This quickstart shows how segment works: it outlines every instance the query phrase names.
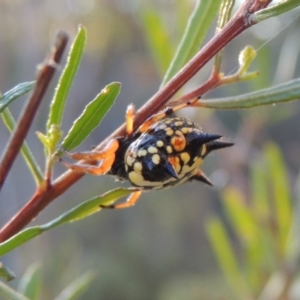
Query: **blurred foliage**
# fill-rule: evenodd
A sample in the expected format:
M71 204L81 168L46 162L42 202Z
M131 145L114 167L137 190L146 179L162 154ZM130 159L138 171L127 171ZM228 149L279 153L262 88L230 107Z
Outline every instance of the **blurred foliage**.
M297 235L290 235L292 213L299 216L290 197L288 179L292 180L299 168L299 125L299 104L262 108L244 112L201 112L196 118L194 110L189 115L198 119L204 128L232 137L236 144L233 150L224 152L205 163L205 168L210 172L217 188L228 184L229 173L232 185L223 194L224 217L215 193L194 183L167 191L145 194L142 201L133 210L101 214L101 218L92 218L52 231L4 257L6 265L12 265L18 274L23 273L29 262L43 261L43 272L36 265L23 276L17 293L5 284L1 288L16 297L22 294L34 298L42 294L44 299L71 299L85 288L86 292L82 299L98 299L100 294L104 299L227 299L252 297L256 299L274 299L273 293L297 288ZM36 5L36 1L18 2L0 1L1 10L0 57L3 64L0 73L1 88L5 89L27 79L33 66L40 62L51 37L59 27L74 33L78 23L84 24L88 33L85 58L69 96L72 101L66 107L61 129L67 128L90 99L109 82L117 80L123 83L122 98L110 113L114 116L104 119L99 131L91 135L90 140L83 145L83 149L90 147L91 142L95 144L115 127L123 122L125 108L128 103L142 104L156 89L174 54L194 5L194 1L118 1L100 0L55 2L48 0ZM253 67L262 74L252 81L228 86L212 91L210 96L215 97L245 93L277 83L281 83L300 76L299 55L299 22L296 12L284 15L252 28L225 49L222 68L225 74L233 74L238 69L237 58L250 39L258 55ZM38 218L38 224L42 224L74 206L74 202L91 197L113 187L111 180L88 177L54 206ZM32 193L32 184L25 168L18 166L9 185L11 191L3 190L4 199L11 199L10 204L0 205L0 218L1 224L22 205L25 198ZM221 215L212 219L206 224L220 264L228 279L229 285L223 280L205 237L203 221L212 209ZM253 164L249 157L258 156L266 136L280 145L285 157L286 171L276 146L269 143L258 163ZM209 74L210 66L187 84L183 93L198 86ZM38 116L36 130L42 130L49 110L48 104ZM28 138L38 162L43 161L40 147L33 138ZM96 284L89 286L94 276L82 270L100 269ZM17 114L22 107L16 101L10 105L13 114ZM249 182L248 165L252 166L251 197L249 193ZM1 139L5 140L6 133L0 128ZM79 279L68 286L75 276ZM67 286L63 293L58 289ZM23 199L21 204L14 199ZM284 28L284 34L277 33ZM207 40L212 36L209 30Z
M39 263L34 263L33 265L29 266L22 278L20 279L20 283L18 287L18 291L14 290L4 283L0 282L0 294L4 299L11 300L35 300L44 299L45 294L41 291L42 283L42 277L41 267ZM95 278L95 272L89 271L80 276L62 290L54 300L71 300L78 299L79 296L86 291L92 282Z
M163 78L161 86L165 85L193 56L197 53L201 46L211 24L216 17L220 7L222 0L217 0L215 1L196 1L195 6L189 18L184 32L181 40L177 48L173 58Z
M296 280L299 275L299 248L293 248L300 243L294 241L299 239L298 234L292 230L293 221L297 216L292 209L294 203L288 180L284 161L278 147L270 143L265 146L263 155L257 158L251 167L250 182L249 181L251 199L246 199L242 191L238 187L229 186L222 192L224 209L230 226L230 231L227 224L218 217L212 217L207 223L207 232L221 267L228 281L236 295L236 299L298 299L300 296L297 292L292 295L292 288L297 291L298 284ZM235 236L235 241L230 237L232 231ZM276 283L272 282L276 276ZM300 195L295 195L298 200ZM239 244L237 249L235 243ZM297 255L290 255L297 252Z

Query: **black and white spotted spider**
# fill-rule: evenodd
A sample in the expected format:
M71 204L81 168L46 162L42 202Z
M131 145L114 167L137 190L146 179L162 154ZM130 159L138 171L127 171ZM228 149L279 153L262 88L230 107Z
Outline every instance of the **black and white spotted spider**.
M129 180L131 184L138 189L131 194L126 202L114 205L104 206L100 206L103 208L126 208L134 205L143 191L150 190L158 190L164 188L171 187L192 180L197 180L212 185L210 181L200 169L203 160L211 151L222 148L228 147L233 145L233 143L221 140L221 135L213 134L203 133L199 125L184 118L175 115L175 111L188 106L193 106L198 100L198 98L191 101L180 104L173 107L168 107L147 119L136 131L133 131L134 108L130 104L126 113L126 135L111 140L102 151L81 152L73 153L65 151L66 155L75 160L87 159L92 160L101 161L99 165L90 165L70 164L61 160L66 167L75 171L98 175L109 174L114 176L119 180Z

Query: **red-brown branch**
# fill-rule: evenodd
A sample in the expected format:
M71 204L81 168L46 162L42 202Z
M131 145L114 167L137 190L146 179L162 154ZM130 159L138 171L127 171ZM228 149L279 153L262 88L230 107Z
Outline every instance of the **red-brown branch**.
M213 58L215 54L242 32L254 24L250 22L249 15L254 12L267 7L271 0L264 1L262 0L247 0L235 14L222 30L209 41L205 47L204 47L162 88L137 112L135 120L135 129L148 117L162 108L182 86L194 76L209 60ZM67 171L56 180L53 185L48 190L36 193L32 198L0 231L0 242L9 238L18 232L40 213L39 212L57 197L63 193L71 186L80 179L84 175L71 171ZM122 125L99 145L96 149L100 149L109 140L117 136L125 135L125 125ZM214 86L208 83L203 90L202 95Z
M67 43L68 37L66 33L60 32L57 36L53 49L42 66L39 72L35 87L24 108L23 112L22 112L15 129L7 146L2 157L0 164L0 191L7 175L8 174L28 132L30 128L35 115L53 76L55 69L54 65L60 62L63 53Z
M211 75L207 81L203 84L194 90L184 95L178 99L174 100L167 104L171 106L179 104L183 102L186 102L195 98L201 96L211 90L219 86L221 82L220 73L215 72L213 71Z

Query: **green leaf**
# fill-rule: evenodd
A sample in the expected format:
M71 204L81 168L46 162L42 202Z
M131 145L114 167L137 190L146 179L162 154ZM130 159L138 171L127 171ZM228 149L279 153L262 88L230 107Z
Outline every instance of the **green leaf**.
M260 160L251 165L251 180L252 188L251 186L252 198L252 206L257 216L260 220L265 221L270 217L270 209L268 201L267 175L266 165L264 161Z
M98 196L84 202L50 222L43 225L32 227L25 229L14 236L8 240L0 244L0 256L1 256L9 252L28 241L40 234L46 231L63 224L79 220L97 212L102 208L98 207L103 204L110 204L114 202L120 198L130 194L136 190L134 189L119 188L108 192L100 196Z
M229 21L231 16L232 10L235 4L235 0L222 0L221 5L219 12L219 15L217 23L217 32L221 30L228 22Z
M251 191L252 195L250 204L255 215L256 221L260 229L258 233L259 242L260 246L261 258L262 256L261 266L270 273L274 272L277 266L277 260L274 241L273 234L273 228L270 224L270 220L273 220L273 214L272 209L270 205L273 207L272 203L269 202L268 185L269 171L264 160L260 160L251 165ZM251 267L255 270L255 265ZM257 270L254 271L258 274Z
M114 202L120 198L126 196L135 191L135 189L129 188L130 189L120 188L116 189L108 192L100 196L95 197L84 202L52 221L42 226L41 225L42 230L48 230L59 225L69 222L73 222L79 220L95 213L101 210L100 205L106 204L108 205ZM1 249L0 252L1 254Z
M78 69L82 56L84 48L86 41L86 30L83 26L79 26L78 32L70 49L66 65L59 80L54 96L51 103L49 115L47 122L47 131L51 129L51 125L61 125L64 110L67 98L74 78Z
M22 146L21 149L21 153L28 167L32 174L37 186L40 186L43 182L43 175L27 143L24 141ZM1 114L3 121L10 132L12 132L16 126L16 123L9 109L7 108Z
M294 100L298 100L300 97L300 78L285 83L268 88L238 96L233 97L229 97L217 99L207 99L200 101L200 107L219 109L242 109L251 108L257 106L270 105L270 104L274 105Z
M88 271L75 280L61 292L59 296L54 299L57 300L73 300L78 299L79 296L86 290L87 290L91 283L95 278L96 276L95 272L91 271Z
M252 212L246 204L246 199L244 199L243 194L237 189L233 187L229 187L223 191L222 195L224 199L224 204L228 216L227 220L228 219L232 226L231 226L237 235L241 245L242 245L244 250L244 254L243 261L246 267L244 272L247 277L247 282L252 288L256 287L259 280L259 272L256 271L260 268L261 258L261 246L259 236L259 229L255 219ZM255 269L253 273L253 268Z
M290 241L290 245L288 255L288 260L291 266L292 265L297 265L300 260L300 238L299 234L300 222L300 217L299 219L300 213L300 172L299 172L296 180L295 187L295 202L293 212L292 224L291 229L290 237L291 237Z
M95 99L90 102L85 108L83 112L75 122L65 138L62 143L62 147L67 150L71 150L78 146L100 123L105 115L114 103L114 102L120 91L121 84L117 82L113 82L105 87L101 92L101 93L97 95Z
M256 23L260 22L269 18L277 16L289 11L299 6L300 6L300 5L299 1L291 0L284 0L286 1L282 1L277 4L264 9L258 11L251 15L250 16L250 21Z
M271 255L272 251L266 253L266 250L270 250L273 245L271 242L271 234L265 231L265 224L258 219L256 219L255 212L246 204L246 200L241 192L237 189L233 187L229 187L222 193L224 200L224 204L228 217L228 219L237 235L240 243L244 249L244 256L243 261L245 265L245 273L248 279L248 284L252 286L251 290L259 290L262 278L261 277L262 272L266 270L266 266L271 266L269 261L273 256Z
M22 277L19 284L18 288L18 292L19 292L27 297L31 300L38 300L39 298L41 287L41 282L42 284L41 278L41 274L40 270L41 268L41 264L39 263L34 263L27 269L25 273Z
M13 101L20 97L21 96L31 91L33 88L35 84L35 81L31 81L33 82L28 82L22 83L18 85L4 94L2 97L0 95L0 113Z
M4 297L0 299L15 300L32 300L22 295L16 291L12 289L12 288L0 281L0 296L2 296Z
M216 33L217 33L226 25L230 18L235 2L235 0L223 0L220 7L218 19L216 29ZM218 73L219 72L220 72L222 62L223 50L220 50L216 55L214 61L214 71Z
M166 73L161 85L162 86L166 84L182 67L192 56L196 54L200 47L203 41L212 22L216 16L220 6L222 0L208 1L198 1L189 19L183 36L171 63L169 68Z
M174 14L177 18L175 20L176 24L172 24L172 28L170 28L171 32L177 34L177 36L173 38L176 46L177 46L185 30L186 24L187 26L187 21L189 17L191 14L191 5L189 2L180 0L174 0L173 3ZM166 18L164 18L166 22L167 22ZM173 26L177 26L174 29ZM167 14L168 16L168 11Z
M145 35L146 39L147 37L149 47L154 57L158 67L161 74L165 73L169 65L173 55L174 51L170 37L159 14L156 9L153 9L147 6L146 6L140 15L144 27Z
M0 277L6 278L5 279L8 281L15 279L16 276L15 276L14 272L13 272L7 268L3 266L3 265L0 261Z
M250 244L256 239L258 230L256 226L254 217L252 213L247 205L242 193L237 189L232 187L228 187L230 188L225 189L222 194L224 199L224 203L228 216L228 218L232 225L232 227L236 232L242 242Z
M279 149L275 144L268 143L265 148L265 153L268 165L269 181L271 185L272 193L272 199L274 199L275 210L276 214L277 222L277 227L279 231L278 238L278 246L280 250L281 255L284 255L285 251L287 250L289 233L291 228L292 212L291 202L292 202L289 192L288 180L283 159Z
M237 260L229 238L225 228L219 218L215 217L209 220L206 224L206 231L220 265L228 281L232 288L236 293L239 299L251 299L251 298L248 292L248 289L242 274L239 268Z

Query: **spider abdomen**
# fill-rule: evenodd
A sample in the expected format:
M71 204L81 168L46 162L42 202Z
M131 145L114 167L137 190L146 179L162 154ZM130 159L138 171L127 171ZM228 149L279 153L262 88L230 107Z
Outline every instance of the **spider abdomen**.
M207 134L203 133L198 125L184 118L176 117L175 115L171 115L154 123L144 132L137 138L130 143L124 155L124 164L126 173L131 184L143 189L159 189L173 186L184 182L196 175L198 169L207 153L208 149L206 144L221 137L220 135Z
M234 144L220 140L220 135L203 133L199 125L186 119L175 116L174 112L182 108L195 105L199 97L177 105L172 107L168 107L152 115L141 124L137 130L134 130L134 109L133 105L129 105L126 113L125 134L109 140L105 146L99 151L76 152L72 153L64 150L64 153L69 157L75 160L82 160L82 159L99 161L99 165L79 164L70 164L60 159L65 166L73 171L89 173L95 175L111 174L118 180L129 180L131 184L136 188L131 194L126 202L118 204L101 205L100 208L124 208L132 206L136 203L143 190L152 190L165 188L180 184L186 181L197 180L212 185L210 181L201 170L200 166L207 154L214 150L231 146Z

